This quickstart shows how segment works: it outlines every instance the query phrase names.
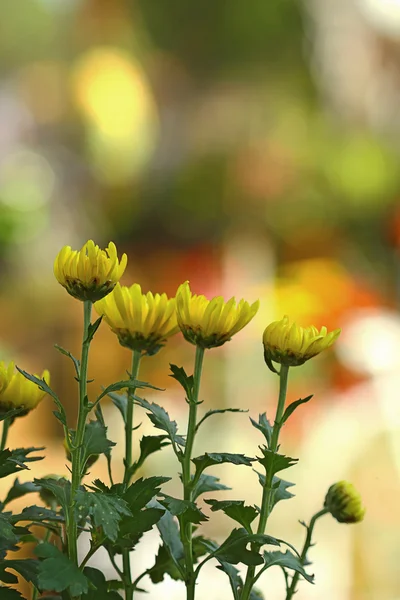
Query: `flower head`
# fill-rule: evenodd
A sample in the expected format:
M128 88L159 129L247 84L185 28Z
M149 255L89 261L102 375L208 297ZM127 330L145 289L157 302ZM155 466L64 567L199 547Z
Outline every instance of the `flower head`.
M6 366L4 362L0 362L0 412L3 413L13 409L23 409L23 413L17 416L22 416L37 406L46 393L39 389L38 385L24 377L19 371L15 371L15 365L12 361ZM50 380L49 372L46 369L42 374L41 378L48 384ZM34 376L39 377L39 375Z
M365 513L365 509L362 504L362 500L360 495L351 483L344 481L340 481L330 487L325 499L324 505L338 522L343 523L355 523L363 520Z
M115 243L110 242L106 250L102 250L90 239L79 251L72 250L70 246L63 247L56 257L54 264L54 273L57 280L72 296L82 301L89 300L93 302L102 298L111 292L124 273L127 263L127 257L124 253L119 262Z
M113 292L105 298L95 303L95 309L104 319L118 338L121 345L148 355L153 355L164 346L168 338L179 331L176 320L175 299L168 299L167 294L142 294L140 284L134 284L130 287L121 286L117 284Z
M237 305L235 297L226 302L222 297L214 297L211 301L202 295L192 295L188 281L179 286L176 297L178 324L186 340L195 345L205 348L211 348L220 346L231 339L234 335L247 325L255 315L259 307L259 300L251 305L242 298Z
M282 320L274 322L267 326L263 335L264 355L268 366L274 370L271 364L271 360L287 366L296 366L300 365L329 347L333 344L340 334L341 330L337 329L329 333L326 327L322 327L320 331L312 325L306 328L299 327L296 323L290 324L288 316L284 316Z

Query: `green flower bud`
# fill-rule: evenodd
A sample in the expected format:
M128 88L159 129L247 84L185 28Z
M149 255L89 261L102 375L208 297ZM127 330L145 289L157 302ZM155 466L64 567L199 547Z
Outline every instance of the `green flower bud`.
M330 487L325 499L324 505L338 522L343 523L355 523L363 520L365 513L365 509L362 504L362 500L360 495L351 483L344 481L339 481Z

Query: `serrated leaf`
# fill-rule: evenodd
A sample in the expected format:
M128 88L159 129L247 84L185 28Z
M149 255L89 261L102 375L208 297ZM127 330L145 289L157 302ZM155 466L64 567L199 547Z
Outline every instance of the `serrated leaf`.
M102 571L99 570L92 567L85 567L83 573L96 588L89 590L87 594L82 595L82 600L121 600L121 596L119 595L117 591L110 590L109 587L110 582L106 580L106 579Z
M294 494L286 490L290 487L293 487L295 484L284 480L276 476L274 476L272 481L272 485L274 492L272 500L272 507L280 501L294 497Z
M14 560L0 560L0 581L3 581L7 583L14 583L15 581L8 580L6 579L8 575L14 576L6 571L6 569L11 569L21 575L27 582L32 582L36 587L37 583L37 574L39 563L37 560L29 559L18 559Z
M58 396L50 387L44 380L39 378L34 375L30 374L16 366L16 368L25 378L34 383L43 391L53 398L58 408L58 413L59 417L56 417L64 424L66 424L66 415L65 410Z
M183 572L182 562L184 558L184 550L180 536L178 526L170 512L166 511L162 518L158 521L157 525L161 538L171 557L171 558L183 577ZM163 508L160 503L156 501L152 501L151 506L157 508Z
M194 502L179 499L163 494L162 499L158 501L174 516L180 517L185 516L185 521L195 524L199 524L204 521L208 521L208 517L198 508Z
M106 427L104 418L101 406L102 405L98 404L95 410L96 419L104 429L106 434L107 432L107 427ZM106 457L108 467L108 471L111 481L112 479L112 468L111 449L111 445L104 452L105 457ZM116 444L108 440L110 444L114 445Z
M239 570L232 565L228 563L223 561L219 561L220 565L216 567L218 569L226 573L229 578L234 600L240 600L240 591L243 586L243 581L239 573Z
M196 427L196 431L198 430L201 424L203 424L206 419L215 414L220 414L228 412L237 413L245 413L249 411L247 410L236 408L225 408L223 409L217 409L209 410L202 418L198 423Z
M288 550L284 553L278 551L268 552L264 552L263 556L265 565L261 571L262 572L273 566L279 566L285 568L291 569L299 573L305 579L310 583L313 583L314 577L313 575L308 575L305 570L303 565L300 559Z
M266 413L264 413L259 415L258 423L250 417L251 424L257 429L262 432L267 442L268 447L270 446L271 442L273 427L267 418Z
M126 394L119 394L111 392L109 392L108 395L114 405L119 411L121 415L124 422L125 423L126 422L127 414L127 408L128 400Z
M56 547L49 543L43 542L36 547L35 552L39 558L44 559L40 564L38 570L38 585L40 589L60 592L69 589L71 596L78 596L88 592L89 587L88 580L72 561Z
M204 501L211 506L211 510L214 512L221 510L226 515L240 524L249 532L251 532L251 524L258 515L257 509L252 506L245 506L244 501L240 501L228 500L220 501L212 499Z
M164 575L167 574L174 580L182 580L183 578L181 573L172 559L170 554L165 545L161 545L156 556L155 562L153 566L149 569L148 574L153 584L159 583L164 580Z
M87 332L87 336L84 342L85 345L90 344L92 340L102 321L103 316L100 316L94 323L90 323L88 326Z
M121 522L119 527L118 544L126 548L132 548L137 544L144 533L151 530L159 521L165 512L165 509L148 508L140 511L131 517L124 517Z
M169 445L170 441L168 440L168 436L164 435L158 436L143 436L140 441L140 454L138 460L132 464L128 470L128 474L130 478L135 474L138 469L142 466L145 461L147 457L154 453L160 451L164 447Z
M21 522L26 522L30 521L39 522L46 521L61 522L65 521L63 517L55 512L46 508L37 506L31 506L23 509L21 513L11 515L10 519L13 524Z
M1 422L8 419L12 419L19 414L25 411L24 407L19 407L21 408L16 408L0 414L0 422Z
M43 450L45 447L32 447L28 448L19 448L12 450L6 449L0 452L0 479L11 474L22 470L29 469L25 463L41 460L45 457L32 457L28 456L30 453Z
M97 404L102 398L111 393L116 392L122 389L137 389L148 388L155 389L161 391L161 389L144 382L137 380L131 379L126 380L122 380L118 382L113 383L103 389L101 393L97 398L95 404Z
M308 402L312 399L313 395L311 395L307 397L306 398L295 401L288 405L286 409L280 422L282 426L288 419L295 410L301 405Z
M193 500L195 500L204 493L223 490L228 490L232 489L220 483L219 484L220 479L214 476L202 473L199 477L194 487L192 492L192 496Z
M196 471L194 479L196 482L202 472L207 468L211 466L218 465L226 463L230 463L236 465L241 465L250 466L255 459L247 457L243 454L221 453L206 453L198 457L192 459L192 461L196 467Z
M179 367L173 364L170 364L170 369L172 373L170 376L171 377L180 383L186 394L187 400L189 403L193 401L193 397L194 381L193 375L188 376L185 371L183 367Z
M23 496L29 493L36 492L40 490L39 486L32 482L27 482L21 483L18 478L16 478L5 499L2 506L6 506L10 502Z
M107 427L103 426L99 421L89 421L85 428L83 444L83 463L84 465L91 456L103 454L107 454L112 447L116 445L115 443L107 439Z
M164 408L154 403L150 403L143 399L135 397L135 403L148 411L147 415L155 427L166 432L173 443L182 446L186 445L184 438L177 433L177 426L176 422L171 420Z
M151 499L152 499L159 493L161 488L160 486L171 479L168 477L153 476L146 479L141 478L129 486L129 488L124 492L123 497L133 515L134 511L139 511L145 507Z
M265 447L260 447L263 457L257 457L258 462L265 467L267 473L272 472L274 476L279 471L283 470L295 465L299 460L272 451Z
M76 495L77 509L81 509L86 510L93 520L96 527L102 527L104 533L112 542L117 539L119 523L124 515L129 517L131 514L127 504L123 499L113 495L109 495L98 492L85 492L82 490L78 490Z
M0 514L0 538L1 540L11 544L15 544L18 542L18 538L15 533L13 525L5 514Z
M54 496L56 500L58 505L62 507L65 513L67 512L69 505L70 501L70 497L71 485L69 481L64 478L55 479L53 478L44 478L40 479L35 479L34 483L40 486L45 490L49 492Z
M77 379L79 379L80 373L80 361L76 358L70 352L59 345L54 343L54 347L62 354L70 358L73 363Z
M250 534L243 528L232 530L230 535L213 554L218 560L234 564L241 562L249 566L262 564L263 560L259 553L251 548L247 549L247 544L257 544L258 546L267 545L272 545L279 546L281 541L271 536L263 534Z

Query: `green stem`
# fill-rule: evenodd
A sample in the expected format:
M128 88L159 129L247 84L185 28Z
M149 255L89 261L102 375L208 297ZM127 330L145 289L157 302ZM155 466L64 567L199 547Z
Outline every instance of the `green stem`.
M6 418L3 422L3 427L1 440L0 447L0 451L2 451L5 449L8 435L9 428L12 423L12 422L10 418Z
M192 500L191 460L196 431L197 408L202 370L204 355L204 348L197 346L195 359L193 393L192 397L189 402L189 416L186 440L185 449L182 461L182 481L183 485L184 499L190 501ZM195 596L195 584L196 580L193 562L192 533L192 524L186 522L184 516L180 521L180 534L184 549L186 572L186 578L185 582L187 593L187 600L194 600Z
M75 512L76 498L76 494L80 486L82 477L81 451L84 437L86 418L88 413L87 400L87 380L88 358L90 344L89 335L89 328L91 317L92 302L88 301L84 301L84 318L82 348L79 379L79 402L77 424L71 452L72 466L72 475L70 497L70 504L68 514L68 525L67 530L69 558L78 566L78 559L77 544L78 530Z
M273 453L277 453L280 432L282 425L281 421L284 413L287 389L289 367L285 365L281 365L280 374L280 382L278 404L269 448ZM262 497L260 517L257 532L259 534L264 534L269 516L272 510L273 491L272 487L273 471L271 470L266 474ZM248 567L244 586L239 600L249 600L250 594L254 584L255 566ZM254 549L258 551L260 546L254 544Z
M328 513L329 511L326 507L318 512L311 518L309 526L307 528L307 533L302 552L300 557L301 563L304 566L306 559L307 553L311 545L312 539L313 530L316 522L320 517ZM299 579L300 574L297 572L295 572L292 578L291 584L287 591L286 600L291 600L296 591L296 587Z
M132 465L132 439L133 421L134 401L133 397L135 393L135 388L129 388L128 393L127 412L125 424L125 461L124 484L128 487L130 483L131 477L130 469ZM122 555L123 557L123 579L125 590L125 600L132 600L134 593L134 585L132 582L130 562L130 556L129 549L123 549ZM134 350L132 354L132 362L131 367L130 380L135 380L138 376L142 356L140 351Z

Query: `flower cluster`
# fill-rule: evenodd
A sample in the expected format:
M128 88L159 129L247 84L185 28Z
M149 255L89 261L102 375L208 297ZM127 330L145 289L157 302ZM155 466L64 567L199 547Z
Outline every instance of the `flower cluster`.
M27 379L20 372L15 370L15 365L12 361L6 366L4 362L0 362L0 413L4 414L13 409L21 409L20 416L35 408L43 398L46 393L37 386L34 382ZM41 377L48 385L50 381L50 373L46 370L42 373Z

